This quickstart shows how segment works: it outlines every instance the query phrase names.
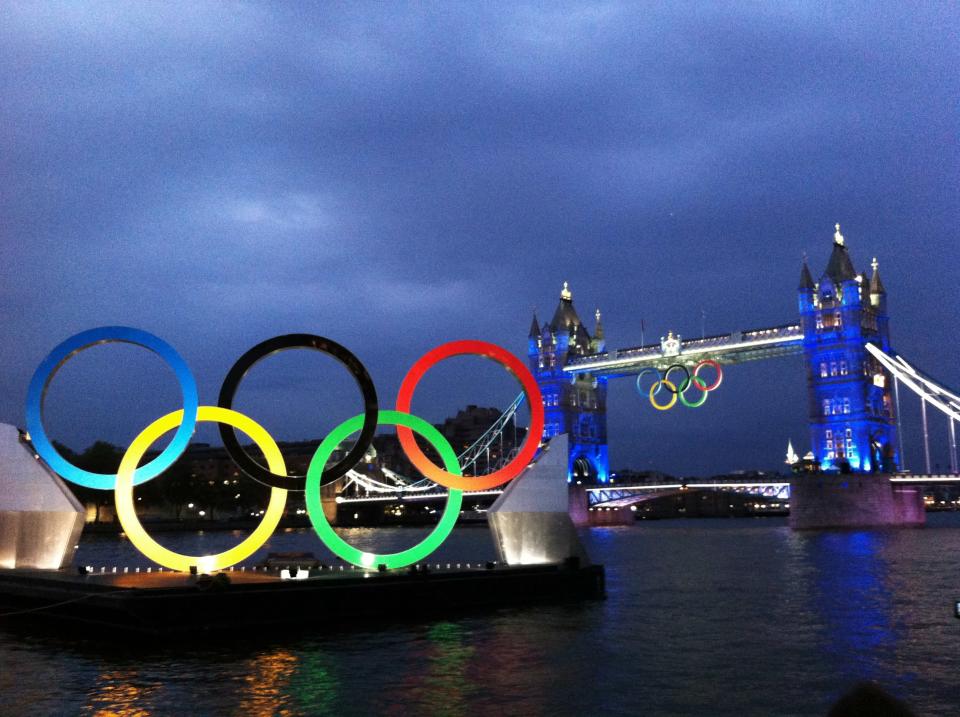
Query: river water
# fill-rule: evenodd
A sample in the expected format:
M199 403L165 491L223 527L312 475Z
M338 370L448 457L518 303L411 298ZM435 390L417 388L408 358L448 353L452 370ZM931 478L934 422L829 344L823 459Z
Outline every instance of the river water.
M101 635L58 637L0 623L0 714L181 715L185 714L486 715L823 715L839 694L859 680L874 680L903 699L920 715L960 715L960 621L953 616L953 602L960 598L960 514L932 514L925 529L795 534L778 518L657 521L629 527L585 530L581 533L592 559L607 565L607 600L499 610L462 617L343 629L323 636L294 628L265 634L239 626L231 640L169 646L105 641ZM129 544L117 537L89 537L82 542L77 561L95 565L145 565ZM435 560L469 561L494 557L486 528L466 527L456 529ZM344 530L347 540L386 552L414 543L422 532L409 528ZM238 536L210 532L157 536L183 552L219 550ZM318 541L308 531L290 531L273 537L267 550L310 550L322 556Z

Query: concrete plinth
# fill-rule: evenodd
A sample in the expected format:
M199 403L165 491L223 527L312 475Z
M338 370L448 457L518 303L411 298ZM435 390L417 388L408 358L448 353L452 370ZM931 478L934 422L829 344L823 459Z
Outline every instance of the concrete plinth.
M918 487L896 486L889 481L890 475L874 474L808 474L795 477L791 482L791 491L789 525L796 530L836 528L853 528L899 526L921 526L926 522L922 492Z
M500 560L509 565L525 565L562 562L570 558L576 558L581 566L589 564L589 559L580 541L569 513L567 474L568 446L566 433L553 438L543 451L539 459L506 487L488 511L487 516L493 539Z
M65 485L50 469L33 455L15 427L7 424L0 424L0 567L9 568L59 569L71 563L84 522L84 509Z
M578 527L589 526L590 522L588 497L585 486L581 485L570 485L568 488L568 512L574 525Z

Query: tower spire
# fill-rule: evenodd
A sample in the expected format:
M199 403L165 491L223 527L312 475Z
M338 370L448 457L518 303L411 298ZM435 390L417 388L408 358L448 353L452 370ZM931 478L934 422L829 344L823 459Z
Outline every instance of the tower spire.
M562 290L560 296L561 300L572 301L572 293L569 289L568 282L564 281Z
M871 295L878 295L885 294L885 288L881 280L879 272L879 263L875 256L870 264L873 271L869 285Z
M798 289L801 290L815 290L815 285L807 263L806 258L805 257L802 265L800 281Z
M840 246L844 246L844 238L840 231L840 224L836 222L835 226L834 243Z
M536 313L536 309L534 307L532 322L529 335L527 336L530 338L537 338L541 335L541 330Z
M854 280L858 274L854 268L843 236L840 231L840 226L838 222L835 227L834 241L830 258L825 273L834 285L839 287L844 282Z
M792 441L788 439L788 443L785 463L791 466L799 461L799 457L796 453L792 445Z

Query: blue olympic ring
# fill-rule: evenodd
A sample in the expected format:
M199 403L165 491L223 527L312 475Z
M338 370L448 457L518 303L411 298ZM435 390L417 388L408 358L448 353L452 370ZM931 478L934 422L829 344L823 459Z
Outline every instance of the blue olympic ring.
M641 396L645 396L648 390L641 387L641 378L648 373L654 374L658 379L651 385L656 385L656 389L654 391L654 395L658 394L661 388L662 384L661 378L659 370L655 368L648 367L640 370L636 378L636 387Z
M69 338L53 349L37 368L29 385L26 404L26 424L32 442L38 454L53 470L65 479L82 486L95 489L110 490L115 489L116 475L90 472L73 465L59 454L47 435L43 423L43 404L49 384L63 364L76 354L98 344L117 342L138 345L155 353L172 368L180 385L183 401L183 420L169 444L156 458L136 469L133 478L133 485L139 485L159 475L168 468L184 453L195 430L199 402L198 389L194 378L186 363L173 347L153 334L134 328L118 326L107 326L84 331Z

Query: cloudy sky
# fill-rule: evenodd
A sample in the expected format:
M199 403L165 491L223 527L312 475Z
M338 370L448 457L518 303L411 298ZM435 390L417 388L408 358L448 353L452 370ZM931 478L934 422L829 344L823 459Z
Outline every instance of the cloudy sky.
M370 367L384 407L392 405L402 376L420 354L444 340L488 339L523 354L533 307L548 320L566 280L582 317L601 307L610 346L638 345L642 317L648 340L671 329L685 336L713 333L793 322L801 255L808 252L815 275L825 268L835 222L840 222L858 270L877 255L890 296L894 347L930 372L960 387L958 348L960 13L952 4L676 3L467 4L5 3L0 12L0 420L22 425L25 389L35 366L54 345L82 328L125 323L157 333L182 352L199 380L202 402L214 404L222 377L244 349L275 334L297 331L325 334L347 345ZM625 380L610 385L611 464L689 474L779 465L788 439L807 450L804 376L799 357L733 367L703 410L657 414ZM79 448L98 437L127 443L145 424L178 405L176 383L158 360L132 346L92 348L65 366L48 394L48 425L53 436ZM361 408L356 389L331 360L292 351L257 366L236 403L283 439L312 438ZM505 405L517 390L507 375L479 359L456 359L425 379L413 408L436 421L465 404ZM919 460L919 428L908 421L907 458Z

